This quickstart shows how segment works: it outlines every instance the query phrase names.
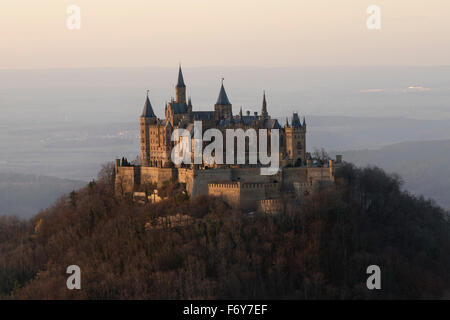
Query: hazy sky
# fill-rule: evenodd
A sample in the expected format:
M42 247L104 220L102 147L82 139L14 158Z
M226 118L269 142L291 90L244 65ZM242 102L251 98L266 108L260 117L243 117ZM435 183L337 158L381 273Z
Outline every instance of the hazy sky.
M186 66L307 66L330 65L450 65L450 0L444 0L221 0L2 0L0 6L0 68L108 67L173 66L181 62ZM81 8L81 30L70 30L66 27L67 7L74 4ZM367 7L374 4L381 8L381 30L367 30Z

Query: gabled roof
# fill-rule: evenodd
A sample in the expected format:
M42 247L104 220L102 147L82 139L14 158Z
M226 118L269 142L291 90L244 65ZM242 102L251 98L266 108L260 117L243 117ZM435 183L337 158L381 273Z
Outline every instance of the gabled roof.
M270 129L281 129L281 127L277 119L266 119L264 123L265 128Z
M218 99L217 100L216 105L231 105L231 104L227 96L226 92L224 88L223 83L222 83Z
M156 116L153 110L148 96L148 92L147 91L147 95L143 110L141 117L149 118L152 117L156 117Z

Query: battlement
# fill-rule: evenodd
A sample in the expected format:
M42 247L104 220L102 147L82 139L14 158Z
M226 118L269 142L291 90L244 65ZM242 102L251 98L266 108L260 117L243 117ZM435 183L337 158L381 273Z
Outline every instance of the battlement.
M208 183L208 187L211 188L215 188L232 189L236 189L241 188L241 183L239 182L231 182L223 181L225 182Z
M259 200L257 203L257 210L260 212L267 214L278 214L283 212L285 208L285 203L282 199L278 198L274 199L267 199Z

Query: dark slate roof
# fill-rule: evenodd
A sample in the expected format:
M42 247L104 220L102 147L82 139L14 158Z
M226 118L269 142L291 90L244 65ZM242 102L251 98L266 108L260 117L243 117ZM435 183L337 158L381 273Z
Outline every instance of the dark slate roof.
M219 121L219 125L224 126L231 124L235 124L242 123L247 126L251 126L252 125L254 121L259 121L259 117L253 116L234 116L233 119L222 119Z
M156 116L152 108L152 106L149 99L148 95L147 95L143 110L142 115L140 116L148 118L151 117L156 117Z
M215 118L215 112L213 111L196 111L192 113L193 115L194 120L210 120Z
M259 119L259 117L255 116L242 116L242 120L245 125L251 125L254 121L258 121Z
M169 106L172 110L174 114L183 114L188 112L187 110L187 106L185 103L173 102L173 101L169 103Z
M183 76L181 66L180 64L179 69L178 78L177 87L185 87L184 79Z
M302 126L299 118L297 113L293 113L293 115L292 119L291 124L293 127L297 127L297 128Z
M221 126L226 126L230 124L232 121L233 123L237 122L236 120L232 119L220 119L219 124Z
M277 119L266 119L264 123L265 128L270 129L281 129L281 127Z
M255 121L257 122L261 121L259 117L255 116L236 116L232 119L221 119L218 125L225 126L232 124L235 124L242 123L246 126L252 126ZM282 129L277 119L266 119L263 124L264 128L269 129Z
M231 105L231 104L228 98L224 88L223 83L222 83L218 99L217 100L216 105Z

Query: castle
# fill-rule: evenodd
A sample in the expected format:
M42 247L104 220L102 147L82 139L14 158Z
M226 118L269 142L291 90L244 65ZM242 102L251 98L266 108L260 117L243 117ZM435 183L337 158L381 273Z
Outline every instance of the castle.
M279 211L282 195L299 195L311 192L320 181L334 181L334 169L341 164L342 158L338 155L335 160L320 161L312 158L306 150L306 121L300 119L296 112L283 126L269 115L265 91L263 95L261 112L251 115L249 110L244 115L241 108L238 115L233 114L232 106L222 82L217 100L212 111L194 111L191 99L186 99L186 86L180 65L178 72L178 80L175 88L176 98L165 105L165 119L158 118L154 112L149 98L148 90L140 120L140 162L133 164L115 159L115 179L116 193L121 195L139 192L152 193L151 186L160 186L166 181L177 181L185 185L188 196L209 195L221 197L231 206L247 210L261 210L267 212ZM176 129L186 129L194 140L194 123L201 122L203 131L213 128L223 132L228 129L257 130L266 129L269 141L272 133L276 128L279 139L279 148L278 153L280 170L272 175L260 175L261 164L251 164L248 160L250 153L250 139L245 141L245 163L212 164L203 162L199 164L175 164L171 157L175 142L171 138Z

